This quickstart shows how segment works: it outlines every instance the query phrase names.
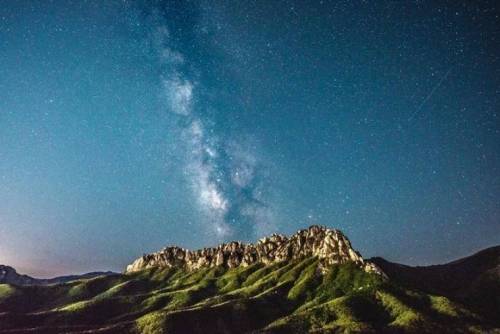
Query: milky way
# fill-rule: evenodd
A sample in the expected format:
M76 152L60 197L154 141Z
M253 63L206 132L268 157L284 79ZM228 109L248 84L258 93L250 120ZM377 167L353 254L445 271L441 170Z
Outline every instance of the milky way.
M440 263L500 242L498 199L500 195L499 147L500 69L498 34L499 9L495 1L412 2L296 1L147 1L24 2L11 0L0 7L0 262L32 274L49 275L96 270L119 270L139 255L172 244L195 249L229 240L254 241L267 233L290 233L315 223L342 230L365 257L378 256L410 264Z
M234 237L254 238L272 232L273 222L271 208L264 195L266 184L261 176L263 165L252 151L255 147L242 146L242 138L230 138L220 139L212 128L206 126L214 122L203 115L203 111L211 106L205 103L203 109L197 108L197 104L202 104L196 93L204 88L202 83L195 84L191 78L183 72L181 67L186 65L186 57L169 45L170 32L166 26L158 25L159 17L151 21L151 42L157 52L159 61L162 66L161 80L166 110L180 116L179 126L185 152L183 169L187 180L191 187L205 222L202 226L211 234L221 241Z

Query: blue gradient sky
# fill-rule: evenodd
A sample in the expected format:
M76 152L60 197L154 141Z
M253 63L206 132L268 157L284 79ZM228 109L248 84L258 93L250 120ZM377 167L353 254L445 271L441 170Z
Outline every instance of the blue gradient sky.
M398 2L200 1L137 2L123 1L70 1L62 2L6 1L0 7L0 243L0 263L12 265L23 272L43 276L107 269L119 271L136 257L170 244L196 248L234 239L252 241L271 232L291 233L315 222L343 230L365 257L377 255L409 264L441 263L500 242L500 158L500 91L499 8L495 2L427 1Z

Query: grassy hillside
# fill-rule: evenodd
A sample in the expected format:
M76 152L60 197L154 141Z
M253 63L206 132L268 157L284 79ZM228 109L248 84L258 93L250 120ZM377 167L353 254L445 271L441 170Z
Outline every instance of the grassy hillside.
M500 246L496 246L484 250L465 258L445 264L422 267L413 267L390 262L380 258L371 259L388 274L392 282L408 288L426 292L432 294L440 294L466 305L476 312L485 315L495 326L500 326Z
M60 285L17 287L0 284L0 333L163 333L352 333L386 332L433 333L479 333L488 329L482 318L445 298L405 289L383 280L377 275L367 273L350 264L336 265L325 276L317 273L317 258L307 258L301 261L265 266L261 264L231 269L219 267L188 272L178 269L151 269L124 275L114 275L72 282Z

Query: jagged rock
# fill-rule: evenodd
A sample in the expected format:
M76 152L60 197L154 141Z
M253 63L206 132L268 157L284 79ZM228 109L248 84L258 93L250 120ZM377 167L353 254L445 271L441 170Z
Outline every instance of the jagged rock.
M320 259L320 270L324 273L331 265L352 262L368 272L379 274L385 277L383 271L373 263L364 261L360 254L352 248L350 241L341 231L334 229L329 229L323 226L314 225L306 229L300 230L290 237L276 234L261 239L255 244L245 244L235 241L212 248L205 248L200 250L192 251L174 246L165 248L158 252L144 255L126 267L126 272L133 272L153 267L180 267L191 270L207 267L223 266L231 268L259 263L270 264L278 262L298 259L314 255Z

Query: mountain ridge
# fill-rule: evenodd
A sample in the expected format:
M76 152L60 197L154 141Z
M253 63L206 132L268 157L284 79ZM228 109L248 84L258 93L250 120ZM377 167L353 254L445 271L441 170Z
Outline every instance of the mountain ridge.
M140 258L123 273L42 286L0 284L0 333L18 334L37 333L109 334L246 333L278 334L283 333L430 333L500 333L500 325L495 322L495 314L484 308L441 291L415 285L396 269L382 261L375 259L364 260L340 231L319 226L312 226L289 237L276 235L261 239L256 245L229 243L212 248L190 251L174 246ZM482 278L500 263L494 249L464 260L452 261L452 267L466 267L465 272L475 272L480 293L471 295L474 299L490 295L497 299L500 295L495 285L483 285ZM381 271L366 269L367 263L371 263ZM414 279L419 283L418 267Z
M289 237L282 234L274 234L260 239L255 243L244 243L237 241L221 244L215 247L204 248L193 251L176 246L166 247L157 252L143 255L127 266L125 272L132 272L154 267L184 267L191 270L209 267L224 266L230 268L241 266L246 267L255 263L272 264L277 262L294 260L310 256L317 256L320 260L319 269L324 272L330 265L352 262L367 272L371 272L386 276L373 262L365 261L359 252L353 249L350 241L340 230L330 229L325 226L312 225L307 228L298 231Z

